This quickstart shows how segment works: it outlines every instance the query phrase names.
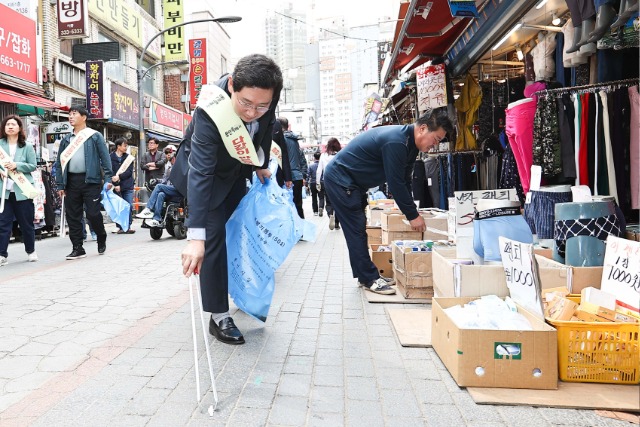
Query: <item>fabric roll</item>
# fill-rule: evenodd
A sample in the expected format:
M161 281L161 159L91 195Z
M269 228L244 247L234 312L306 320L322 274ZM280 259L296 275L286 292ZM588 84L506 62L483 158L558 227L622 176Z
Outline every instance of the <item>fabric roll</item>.
M616 204L619 204L616 181L615 165L611 143L610 132L609 110L608 107L608 97L606 92L603 91L599 93L602 102L603 128L606 162L606 166L609 189L609 195L613 196L616 200Z
M630 146L631 196L631 209L640 209L640 124L639 120L640 108L640 95L638 91L638 85L628 88L629 99L630 103Z
M531 99L527 99L510 105L506 112L506 133L512 147L524 193L529 192L531 168L533 162L533 121L536 110L536 102Z

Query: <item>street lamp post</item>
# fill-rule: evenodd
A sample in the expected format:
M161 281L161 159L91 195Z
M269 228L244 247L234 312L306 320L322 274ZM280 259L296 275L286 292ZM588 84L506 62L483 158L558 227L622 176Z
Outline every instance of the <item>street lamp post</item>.
M139 107L139 146L137 160L137 182L138 186L143 186L144 182L141 159L146 150L146 141L144 127L144 95L142 85L143 80L149 71L155 67L166 64L180 64L184 62L179 61L163 62L155 64L145 69L143 66L143 61L147 50L151 44L155 39L163 34L176 28L191 24L207 22L228 23L239 22L242 18L238 16L223 16L225 17L203 19L184 22L167 28L154 35L147 43L142 50L137 66L137 83Z

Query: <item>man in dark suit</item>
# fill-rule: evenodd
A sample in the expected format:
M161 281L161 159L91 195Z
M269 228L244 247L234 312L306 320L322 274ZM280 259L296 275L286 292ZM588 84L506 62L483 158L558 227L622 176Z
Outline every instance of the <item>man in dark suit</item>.
M244 344L244 337L235 325L229 313L227 256L225 224L246 192L246 181L254 170L261 182L271 177L268 167L275 113L282 86L281 70L274 61L263 55L254 54L241 58L232 74L224 76L210 88L204 88L172 170L171 179L177 189L187 197L188 209L187 225L189 242L182 254L183 273L188 277L194 272L199 271L204 311L212 312L209 328L211 334L220 341L229 344ZM204 106L214 106L232 109L237 116L230 120ZM228 135L235 132L245 135L228 142ZM213 93L210 103L202 102L204 93ZM252 151L256 160L247 161L246 151ZM244 146L239 150L238 143Z

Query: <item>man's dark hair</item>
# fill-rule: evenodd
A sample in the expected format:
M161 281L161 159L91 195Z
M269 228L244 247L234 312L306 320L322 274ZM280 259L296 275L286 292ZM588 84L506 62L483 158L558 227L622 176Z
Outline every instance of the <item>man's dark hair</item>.
M159 143L157 138L153 137L152 137L148 139L147 144L153 141L156 145L157 144Z
M416 120L416 125L426 125L429 131L433 132L441 128L451 137L453 136L453 125L451 121L446 112L437 110L427 111L427 112Z
M277 118L277 121L281 124L283 131L287 131L289 128L289 123L287 118L282 116Z
M274 96L279 96L283 86L283 79L281 71L278 65L270 58L261 54L253 54L244 57L239 60L232 74L233 80L233 90L237 92L242 90L245 87L255 87L265 89L274 89Z
M316 151L313 156L315 160L319 160L321 156L321 153L318 151Z
M74 105L69 108L69 111L72 112L74 111L83 116L88 116L88 112L85 106L79 105Z
M117 147L123 144L128 142L126 138L122 137L120 137L116 139L114 143L116 147Z

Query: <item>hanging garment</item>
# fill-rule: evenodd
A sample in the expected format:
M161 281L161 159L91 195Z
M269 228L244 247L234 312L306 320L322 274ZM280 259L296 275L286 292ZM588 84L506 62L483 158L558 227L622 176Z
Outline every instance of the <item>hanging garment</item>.
M608 170L607 155L607 145L605 137L605 127L604 123L605 109L599 92L594 94L597 107L596 143L596 152L597 156L596 167L596 182L595 186L597 195L611 195Z
M580 94L581 117L580 118L580 147L579 151L580 185L589 185L588 156L588 129L589 107L589 101L588 94Z
M538 38L538 44L530 51L533 58L535 75L537 80L548 80L555 76L555 61L554 57L556 44L556 35L553 31L545 35L542 32Z
M563 182L576 179L576 169L574 145L574 105L568 94L564 94L556 98L558 113L558 121L560 145L562 164L562 170L561 177Z
M445 209L441 203L440 196L440 188L439 169L438 162L436 157L428 157L424 163L425 176L427 187L428 192L431 200L433 204L432 207L440 208L441 209Z
M574 105L574 112L575 114L573 126L574 126L574 149L575 157L576 179L575 184L580 186L581 180L581 176L580 169L581 165L580 160L580 153L581 131L581 116L582 112L581 107L581 96L577 94L572 94L571 97L573 101Z
M640 108L640 95L638 92L638 85L628 88L629 99L630 103L630 157L631 209L640 209L640 124L639 120Z
M554 239L560 256L564 258L567 239L578 236L592 236L604 241L608 235L620 236L622 233L618 219L616 215L603 216L603 217L572 220L560 220L555 222L554 233Z
M531 230L532 233L537 235L538 239L554 239L555 205L558 203L566 203L572 201L572 192L531 191L531 202L524 205L524 217Z
M631 118L630 115L630 99L627 88L616 89L613 93L608 94L608 103L611 126L611 138L613 155L616 166L616 182L620 207L625 212L629 210L631 205L630 190L630 131L629 127Z
M526 99L510 104L506 111L506 134L509 139L518 168L521 183L525 194L529 191L531 167L533 163L533 122L536 110L536 104L534 100L527 98Z
M415 161L414 166L412 177L412 187L413 199L418 202L418 208L427 208L426 193L425 176L424 165L422 160L419 159Z
M595 188L596 156L596 114L597 104L595 101L595 97L593 93L587 93L588 101L587 135L588 144L587 147L587 160L588 164L587 166L589 177L589 184L592 194L596 194Z
M467 74L465 84L459 97L454 103L458 113L458 119L459 131L455 147L456 150L472 150L476 148L476 140L472 131L472 127L478 119L478 111L482 98L482 90L476 80L471 74Z
M553 178L560 174L562 170L559 136L558 116L556 104L552 98L548 97L543 97L538 100L534 122L533 154L534 158L533 163L542 167L542 176L546 178Z
M599 93L602 103L603 129L605 149L607 178L609 187L609 195L613 196L616 200L616 204L619 204L616 181L615 166L610 135L610 127L608 103L608 97L606 92L602 91Z
M517 168L517 166L511 145L507 145L502 156L502 165L498 187L498 188L503 189L515 188L521 205L524 205L525 198Z

